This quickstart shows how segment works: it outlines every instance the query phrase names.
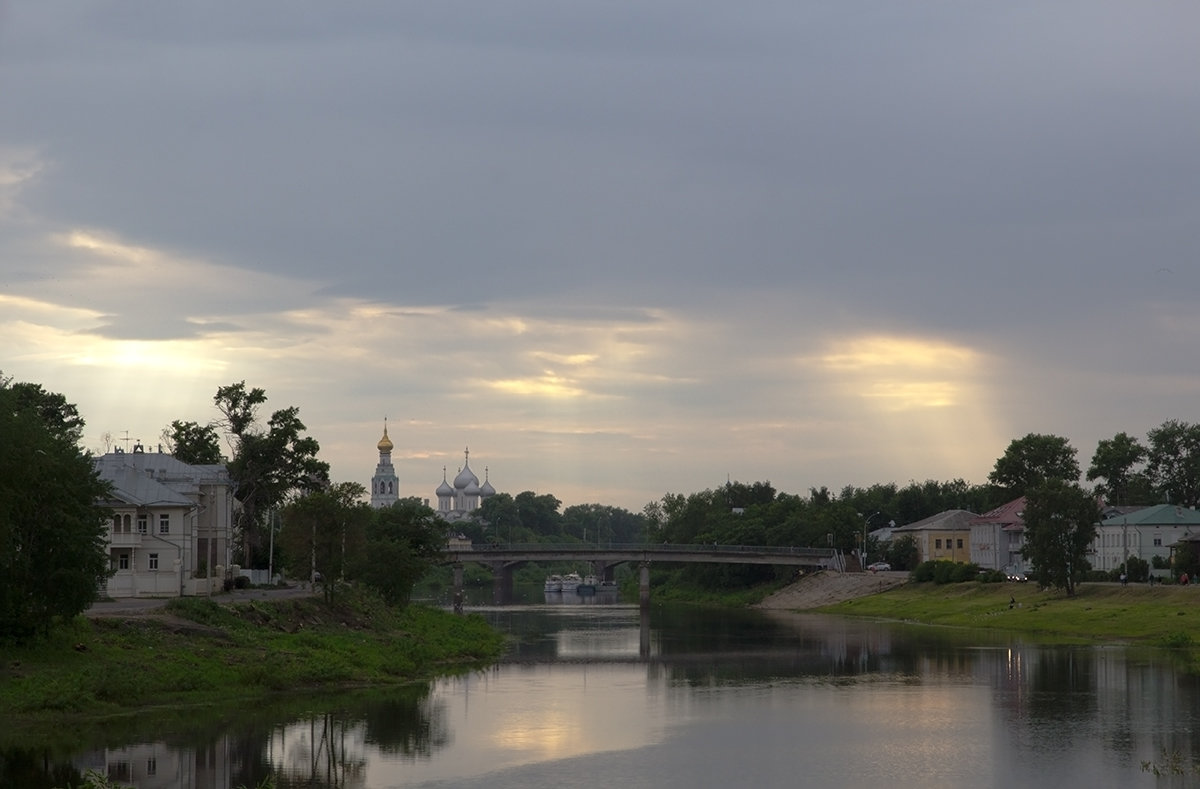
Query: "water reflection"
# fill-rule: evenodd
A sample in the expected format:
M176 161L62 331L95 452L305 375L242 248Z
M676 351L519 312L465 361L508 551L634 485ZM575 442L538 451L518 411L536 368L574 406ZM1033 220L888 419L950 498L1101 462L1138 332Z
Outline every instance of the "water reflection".
M1139 765L1176 752L1187 766L1200 751L1200 689L1195 678L1177 671L1161 651L1128 648L1046 647L999 635L902 626L805 615L655 606L648 613L626 605L545 605L486 608L486 617L511 635L511 650L501 663L485 671L389 691L285 699L277 703L107 725L32 747L0 742L0 787L64 787L90 766L139 789L252 787L269 774L283 787L551 786L610 783L636 787L741 785L752 770L759 785L795 785L797 776L829 786L1047 786L1184 786L1195 776L1153 779Z

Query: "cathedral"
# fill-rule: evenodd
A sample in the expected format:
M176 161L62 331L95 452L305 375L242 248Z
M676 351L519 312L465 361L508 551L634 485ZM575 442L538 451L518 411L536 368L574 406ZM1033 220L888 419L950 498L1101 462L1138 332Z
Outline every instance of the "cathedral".
M450 484L447 477L447 470L443 466L443 480L436 490L437 502L436 512L444 521L453 522L469 517L483 501L497 492L488 479L487 468L483 484L469 467L469 448L464 453L464 465ZM388 435L386 420L383 435L377 444L379 459L371 484L370 506L374 508L390 507L400 499L398 480L390 457L394 446Z

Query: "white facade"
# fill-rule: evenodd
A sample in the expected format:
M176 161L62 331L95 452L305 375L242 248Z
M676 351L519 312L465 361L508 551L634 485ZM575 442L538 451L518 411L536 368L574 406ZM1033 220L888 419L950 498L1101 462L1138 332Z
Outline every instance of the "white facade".
M1137 558L1151 563L1156 556L1166 560L1170 559L1171 546L1183 539L1200 535L1200 513L1193 509L1167 504L1163 504L1109 517L1101 522L1097 529L1097 536L1093 543L1091 560L1094 569L1108 571L1121 568L1128 558Z
M1022 496L970 521L969 560L982 568L1002 571L1011 570L1025 572L1028 566L1020 552L1024 544L1024 526L1023 515L1026 499Z
M116 451L94 459L99 475L112 484L112 498L104 503L114 512L106 538L112 573L104 590L110 597L169 596L203 595L221 590L221 579L216 569L229 567L233 506L232 483L224 465L191 466L163 453L145 453L139 444L130 452Z

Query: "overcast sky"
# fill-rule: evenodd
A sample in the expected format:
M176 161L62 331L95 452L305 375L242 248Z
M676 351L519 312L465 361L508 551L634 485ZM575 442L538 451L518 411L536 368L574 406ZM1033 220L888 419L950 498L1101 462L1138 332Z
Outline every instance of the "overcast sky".
M1168 418L1200 422L1200 45L1200 5L1191 0L1014 2L703 0L148 3L0 1L0 371L64 394L87 419L86 448L103 452L105 433L154 444L170 420L213 421L215 389L238 380L267 391L267 410L296 405L337 481L370 482L386 416L402 494L432 498L445 468L452 479L469 447L471 468L501 491L551 493L567 504L596 502L637 509L668 492L687 494L733 481L769 481L780 491L931 479L982 482L1009 442L1032 431L1069 437L1085 469L1099 440L1124 430L1139 437Z

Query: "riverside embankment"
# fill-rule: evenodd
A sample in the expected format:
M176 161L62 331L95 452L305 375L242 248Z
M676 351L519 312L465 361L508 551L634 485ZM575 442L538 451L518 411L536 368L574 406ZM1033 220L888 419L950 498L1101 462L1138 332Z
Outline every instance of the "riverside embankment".
M758 607L780 610L817 610L828 613L934 625L1012 631L1059 643L1146 643L1174 647L1192 647L1200 636L1200 588L1195 586L1093 583L1081 583L1073 597L1056 590L1044 590L1031 583L985 583L971 582L955 584L909 583L905 573L857 574L818 573L805 578L765 599Z

